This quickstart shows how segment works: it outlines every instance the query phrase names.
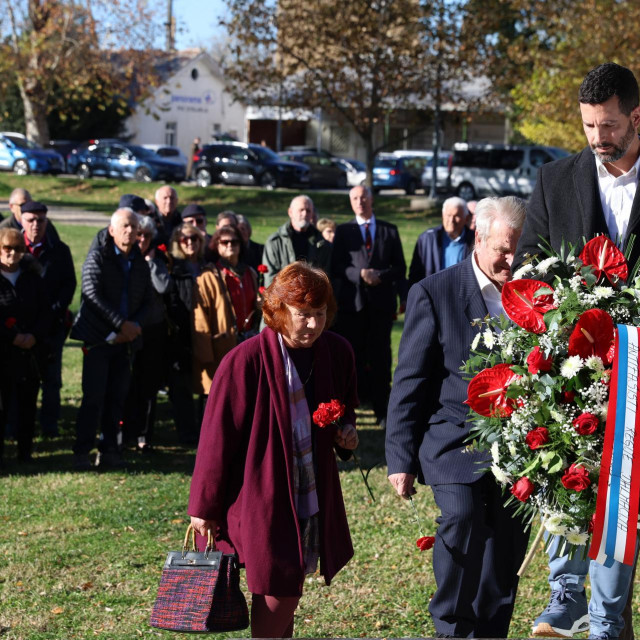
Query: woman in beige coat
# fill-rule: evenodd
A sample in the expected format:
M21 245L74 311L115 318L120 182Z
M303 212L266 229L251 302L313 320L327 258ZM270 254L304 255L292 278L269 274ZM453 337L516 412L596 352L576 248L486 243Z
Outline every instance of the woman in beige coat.
M209 263L198 278L194 294L194 321L193 342L194 364L194 382L197 394L208 395L215 372L224 355L229 351L251 331L257 318L257 277L255 271L242 262L241 253L243 249L242 240L237 227L225 226L218 230L213 236L209 245L215 258L215 264Z

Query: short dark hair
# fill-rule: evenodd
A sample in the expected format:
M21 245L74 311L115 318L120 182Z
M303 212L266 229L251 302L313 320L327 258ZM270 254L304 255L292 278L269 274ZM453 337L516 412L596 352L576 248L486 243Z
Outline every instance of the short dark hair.
M223 235L225 236L230 235L237 239L240 247L239 258L238 258L241 263L245 261L245 246L239 230L237 226L227 225L217 229L210 239L208 247L211 253L211 256L214 262L218 261L220 257L218 250L218 245L220 240Z
M630 115L632 110L638 107L640 100L637 80L630 70L615 63L608 62L597 66L588 73L580 86L578 98L580 103L593 105L602 104L614 96L618 97L620 111L626 115Z

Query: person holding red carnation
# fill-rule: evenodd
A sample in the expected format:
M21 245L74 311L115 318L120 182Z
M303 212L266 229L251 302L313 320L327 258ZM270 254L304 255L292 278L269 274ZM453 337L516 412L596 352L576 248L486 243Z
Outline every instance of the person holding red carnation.
M354 354L347 341L326 330L337 310L332 288L324 271L296 261L280 271L266 291L263 312L267 327L257 336L243 342L224 357L214 377L204 417L192 481L188 511L194 529L203 537L209 529L215 535L218 550L236 554L246 569L247 583L252 594L251 627L253 638L292 637L295 611L303 590L305 576L316 571L318 563L327 585L353 555L334 451L347 459L358 444L354 410L358 404ZM310 418L318 405L335 400L345 405L340 428L333 421L320 428Z

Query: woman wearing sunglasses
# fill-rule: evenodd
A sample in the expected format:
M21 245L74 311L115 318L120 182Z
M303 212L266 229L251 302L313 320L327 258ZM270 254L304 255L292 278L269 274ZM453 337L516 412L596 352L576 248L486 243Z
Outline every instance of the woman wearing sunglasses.
M17 457L20 462L30 462L35 423L37 397L39 389L42 357L45 352L44 343L50 324L50 306L40 272L39 264L26 250L25 238L17 229L3 228L0 232L0 361L3 365L0 369L0 466L2 469L2 457L4 446L4 434L8 410L12 401L16 406L16 430L18 449Z

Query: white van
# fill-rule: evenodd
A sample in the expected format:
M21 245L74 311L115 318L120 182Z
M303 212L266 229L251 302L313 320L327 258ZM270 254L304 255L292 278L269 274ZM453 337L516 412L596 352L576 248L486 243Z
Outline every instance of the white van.
M460 197L468 201L487 196L515 195L527 198L531 195L536 182L538 168L544 164L571 155L566 150L555 147L455 143L450 178L451 189Z

